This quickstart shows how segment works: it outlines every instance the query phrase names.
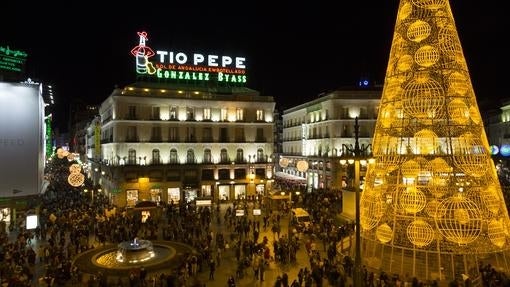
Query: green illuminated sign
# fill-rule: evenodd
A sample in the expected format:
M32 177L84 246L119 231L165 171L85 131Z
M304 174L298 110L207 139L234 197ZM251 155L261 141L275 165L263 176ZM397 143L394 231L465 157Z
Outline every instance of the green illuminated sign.
M51 121L52 117L50 116L45 119L45 125L46 131L45 135L46 153L46 157L49 158L52 156L53 151L52 142L52 138Z
M0 46L0 70L4 70L14 72L22 72L25 61L28 55L24 52L19 50L11 50L8 45L7 47Z

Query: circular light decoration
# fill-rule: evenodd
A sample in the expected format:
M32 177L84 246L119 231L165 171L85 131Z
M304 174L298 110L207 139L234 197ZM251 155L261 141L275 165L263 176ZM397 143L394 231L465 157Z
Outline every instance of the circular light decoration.
M510 156L510 145L504 144L506 145L502 145L499 150L500 154L505 157Z
M481 177L486 174L489 168L489 161L490 159L488 149L487 151L488 145L484 145L480 137L475 137L472 133L468 132L459 136L458 141L455 142L453 146L454 154L454 161L455 165L468 175L475 177Z
M414 187L407 187L406 190L399 194L398 193L398 198L400 205L406 212L410 213L415 214L419 212L425 208L427 202L425 194L422 191L418 190Z
M456 93L461 95L465 95L470 89L469 83L469 79L464 74L457 72L453 72L449 77L449 84L450 82L449 90L451 94L455 94Z
M407 37L412 41L416 42L420 42L425 39L429 37L431 30L431 29L430 25L426 22L421 20L416 21L410 25L407 31Z
M72 161L76 158L75 157L74 153L68 153L67 157L68 161Z
M79 187L80 186L84 183L85 177L82 173L71 173L68 177L68 182L71 186L75 187Z
M430 224L422 220L414 220L407 228L407 236L410 241L416 246L420 247L424 247L430 244L434 239L434 230Z
M498 154L500 150L498 146L496 145L491 145L490 147L490 151L491 155L496 155Z
M405 3L399 10L398 14L398 18L401 20L405 19L411 15L413 7L412 6L410 3Z
M64 149L60 148L58 148L56 152L57 156L59 159L63 159L64 157L63 152L64 154Z
M71 174L76 173L80 173L81 171L81 165L79 164L72 164L69 168L69 170Z
M298 161L296 166L298 171L302 172L306 172L308 170L309 166L307 161L301 160L299 161Z
M400 57L397 63L397 69L402 72L409 71L411 68L413 64L413 57L410 55L405 55L401 57Z
M288 167L289 163L289 160L286 158L281 158L279 161L279 165L284 168Z
M473 201L465 197L461 194L457 194L442 201L437 208L437 212L445 216L435 218L436 223L438 230L448 241L460 244L468 244L476 240L482 232L482 220L480 211L480 207L476 205Z
M404 87L404 93L402 97L402 105L404 112L408 117L421 118L427 118L431 119L440 116L445 100L444 91L441 84L426 75L418 75L416 78L407 83Z
M383 243L387 243L392 240L393 236L393 231L389 225L385 223L376 228L376 236L379 241Z
M458 99L453 99L448 105L448 110L450 117L455 123L463 125L468 123L469 120L471 115L469 109L466 104L463 100L456 98Z
M380 194L368 193L363 192L362 197L360 203L360 222L361 228L365 230L369 230L373 229L377 225L383 214L383 203Z
M426 45L421 47L415 52L414 59L417 64L423 67L430 67L434 65L439 59L440 58L440 54L438 50L434 47L429 45Z
M499 220L494 219L489 222L488 227L488 235L491 242L495 245L499 247L503 247L505 245L506 241L506 236L504 228L504 224Z
M491 184L485 189L482 188L480 192L480 197L481 199L488 211L495 215L499 212L501 202L505 202L499 199L497 187L493 184Z

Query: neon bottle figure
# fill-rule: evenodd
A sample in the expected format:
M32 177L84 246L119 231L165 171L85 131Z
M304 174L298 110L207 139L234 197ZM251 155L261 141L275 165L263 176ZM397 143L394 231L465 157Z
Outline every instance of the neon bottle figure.
M145 44L145 43L148 38L147 39L147 34L144 30L143 32L138 32L139 38L139 45L138 45L131 50L131 54L136 57L136 70L138 74L146 74L147 72L147 68L148 58L153 56L155 54L153 50Z

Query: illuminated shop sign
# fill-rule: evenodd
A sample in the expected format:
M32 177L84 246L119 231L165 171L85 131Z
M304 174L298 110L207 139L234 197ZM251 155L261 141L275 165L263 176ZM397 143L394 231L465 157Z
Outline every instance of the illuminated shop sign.
M9 48L9 46L3 47L5 46L0 46L0 70L3 70L13 72L22 72L23 70L24 64L27 57L27 53L19 50L13 50Z
M140 75L149 75L160 79L190 81L215 81L221 83L244 84L247 82L245 59L244 57L235 57L224 55L217 55L197 53L186 53L178 51L158 50L155 51L145 44L148 39L146 32L138 32L139 40L139 44L132 49L131 54L136 58L136 72Z

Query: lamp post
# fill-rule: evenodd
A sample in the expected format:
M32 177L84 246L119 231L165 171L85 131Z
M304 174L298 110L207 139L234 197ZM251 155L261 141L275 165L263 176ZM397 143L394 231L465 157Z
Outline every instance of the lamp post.
M362 277L361 258L360 213L360 183L359 179L360 175L360 162L366 162L368 156L365 154L371 145L360 147L359 142L359 131L358 116L355 119L354 131L355 141L354 147L349 147L345 145L342 145L342 153L340 162L342 165L354 163L354 177L355 205L355 258L354 275L353 279L355 287L361 287L363 281Z

